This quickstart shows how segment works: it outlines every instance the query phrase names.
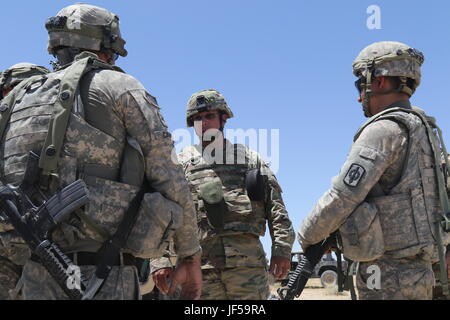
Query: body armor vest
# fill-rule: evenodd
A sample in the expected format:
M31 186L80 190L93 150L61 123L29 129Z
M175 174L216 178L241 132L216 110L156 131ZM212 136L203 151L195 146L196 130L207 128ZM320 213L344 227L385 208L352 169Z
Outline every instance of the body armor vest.
M44 191L50 195L77 179L83 179L88 187L90 200L83 210L76 213L81 218L76 222L73 218L71 223L86 236L100 242L115 232L129 204L138 191L140 187L119 182L122 157L125 147L127 138L124 129L122 137L113 137L90 125L84 118L82 103L79 91L71 111L58 161L57 171L50 175L47 185L43 185ZM50 124L54 117L55 103L60 95L61 82L68 69L34 78L16 94L9 121L4 132L1 154L1 172L4 183L18 184L22 180L26 165L29 150L42 155L46 140ZM59 240L58 234L59 228L54 232L57 241L67 238L67 230L74 228L63 223L63 231Z
M228 142L227 147L227 159L237 159L236 154L240 152L245 152L245 163L220 164L210 163L196 151L185 166L186 174L196 208L200 235L200 239L203 240L216 235L228 235L244 233L250 233L262 237L265 233L266 216L265 211L265 201L253 201L249 198L245 183L246 175L249 171L257 167L257 162L253 163L251 157L247 156L247 148L241 145L232 145ZM202 196L200 190L203 185L212 181L217 181L223 192L223 199L226 205L224 212L207 212L207 207L205 204L205 200ZM215 228L208 220L208 215L217 215L223 214L223 226L220 228ZM230 153L235 154L230 158Z
M373 121L386 119L395 121L407 128L409 138L407 155L400 180L386 195L365 199L369 203L373 203L378 210L385 250L385 254L394 258L404 258L424 254L424 258L433 258L436 239L434 224L437 220L441 210L436 177L434 155L429 140L426 127L418 116L410 113L398 111L384 113ZM364 125L360 132L366 127Z

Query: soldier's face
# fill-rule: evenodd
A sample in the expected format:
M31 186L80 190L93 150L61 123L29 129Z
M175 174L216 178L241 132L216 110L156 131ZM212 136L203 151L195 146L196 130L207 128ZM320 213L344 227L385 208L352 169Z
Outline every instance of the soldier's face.
M387 81L385 77L380 77L376 78L373 78L371 82L371 89L373 93L370 98L369 105L365 107L373 114L377 113L373 109L377 108L380 104L380 100L381 96L375 93L381 92L388 89L386 87ZM362 78L360 82L354 82L359 92L358 102L363 104L365 97L366 92L365 89L365 83L366 79Z
M218 130L221 129L221 122L219 113L216 111L205 111L207 112L203 112L196 114L193 118L194 126L196 134L200 137L204 135L204 134L207 130L214 129Z
M359 103L362 103L363 102L365 97L366 83L366 78L361 78L354 82L359 95L357 99ZM375 82L376 78L371 81L371 85L372 91L376 91L378 87L376 81Z

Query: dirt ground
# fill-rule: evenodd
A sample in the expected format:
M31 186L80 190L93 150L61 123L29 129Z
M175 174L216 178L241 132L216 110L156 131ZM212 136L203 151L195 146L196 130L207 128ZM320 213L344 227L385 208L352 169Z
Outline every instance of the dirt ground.
M347 290L342 293L337 292L337 287L333 288L323 288L319 278L311 278L308 282L305 288L299 298L296 298L296 300L351 300L350 294ZM277 290L280 286L280 282L278 282L271 286L271 293L276 295L278 298Z

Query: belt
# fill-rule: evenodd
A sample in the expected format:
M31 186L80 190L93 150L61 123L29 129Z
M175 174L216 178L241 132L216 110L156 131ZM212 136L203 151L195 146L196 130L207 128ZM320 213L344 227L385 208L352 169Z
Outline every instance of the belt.
M87 252L77 252L71 253L66 254L68 258L70 258L75 264L80 266L85 265L98 265L99 261L97 253ZM136 257L130 254L126 253L120 253L117 257L113 263L112 266L129 265L137 265ZM35 262L40 263L40 260L38 256L34 254L32 254L30 259Z

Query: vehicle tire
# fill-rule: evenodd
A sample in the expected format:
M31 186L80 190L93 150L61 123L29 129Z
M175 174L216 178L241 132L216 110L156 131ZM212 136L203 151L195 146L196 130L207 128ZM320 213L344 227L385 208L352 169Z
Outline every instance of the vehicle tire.
M336 286L337 284L337 274L335 271L331 270L327 270L323 272L320 277L321 283L324 288Z

